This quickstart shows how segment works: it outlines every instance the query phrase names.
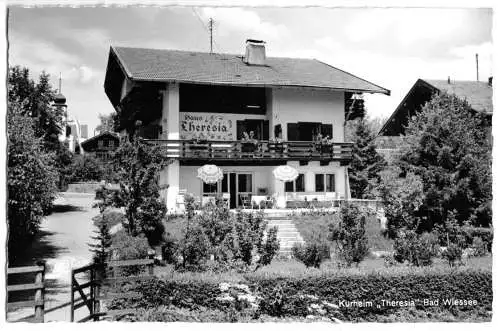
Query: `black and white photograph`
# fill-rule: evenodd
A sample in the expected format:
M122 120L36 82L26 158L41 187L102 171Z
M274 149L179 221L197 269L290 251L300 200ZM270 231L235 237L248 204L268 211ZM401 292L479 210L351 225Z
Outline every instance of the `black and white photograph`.
M493 137L494 13L492 6L423 7L311 6L292 4L288 6L196 3L148 5L62 4L28 4L12 1L5 10L5 135L5 205L4 324L22 323L79 322L94 328L107 322L218 323L293 323L305 327L376 323L491 323L493 319Z

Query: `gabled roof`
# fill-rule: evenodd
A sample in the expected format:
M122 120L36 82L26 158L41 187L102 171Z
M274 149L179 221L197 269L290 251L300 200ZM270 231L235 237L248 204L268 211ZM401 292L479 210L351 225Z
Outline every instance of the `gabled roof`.
M492 101L493 89L487 82L475 81L451 81L449 84L447 80L434 80L422 79L427 83L442 92L445 92L449 94L453 94L460 98L465 99L471 106L474 110L488 114L493 114L493 105Z
M407 125L409 117L414 115L416 111L419 111L424 104L429 101L434 93L443 92L456 95L458 97L466 100L471 106L473 110L487 114L491 116L493 112L492 95L492 86L488 82L468 81L456 81L438 80L418 79L389 118L385 123L379 132L379 135L398 135L405 132L403 126Z
M86 146L89 146L96 142L99 138L109 137L114 139L117 141L121 140L120 139L118 134L114 132L109 131L105 131L95 136L91 137L87 139L83 142L81 144L84 149L85 149Z
M243 62L242 56L229 54L215 54L186 51L120 47L111 46L110 57L116 56L120 67L129 79L136 81L192 83L243 86L268 87L299 87L322 88L355 92L380 93L389 95L391 91L317 60L311 59L266 57L266 65L249 65ZM110 74L109 63L106 76Z

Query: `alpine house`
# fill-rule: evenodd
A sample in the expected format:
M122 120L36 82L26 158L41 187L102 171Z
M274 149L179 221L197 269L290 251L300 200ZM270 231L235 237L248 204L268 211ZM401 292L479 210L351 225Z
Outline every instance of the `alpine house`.
M344 142L344 118L352 96L361 93L391 93L386 89L315 59L266 57L264 41L248 39L246 43L245 55L216 54L186 51L117 47L110 48L105 80L105 92L118 114L122 135L136 134L163 146L172 162L160 173L160 184L165 188L162 194L170 211L179 208L179 195L188 192L201 198L220 192L226 197L231 208L243 206L255 199L274 196L281 207L290 199L336 199L349 197L346 167L351 159L351 144ZM197 178L197 169L206 164L214 164L222 170L223 176L217 184L206 184ZM274 179L273 170L279 165L289 165L300 173L294 181L284 182Z

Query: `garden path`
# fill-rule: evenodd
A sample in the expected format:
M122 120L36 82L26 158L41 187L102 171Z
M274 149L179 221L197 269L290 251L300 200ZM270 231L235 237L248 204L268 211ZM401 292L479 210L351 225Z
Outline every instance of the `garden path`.
M17 257L15 265L32 265L37 261L42 259L46 261L47 270L45 278L47 283L45 311L49 310L54 307L70 301L70 273L72 269L88 264L92 260L88 245L92 240L94 228L92 218L98 214L98 208L92 208L95 194L62 192L54 204L54 212L46 217L42 223L39 235L22 254ZM45 321L70 321L70 308L67 306L45 314ZM8 313L7 317L8 321L14 321L27 317L34 313L32 308L26 309L22 308ZM84 307L75 311L75 321L89 314ZM80 298L77 293L74 298Z

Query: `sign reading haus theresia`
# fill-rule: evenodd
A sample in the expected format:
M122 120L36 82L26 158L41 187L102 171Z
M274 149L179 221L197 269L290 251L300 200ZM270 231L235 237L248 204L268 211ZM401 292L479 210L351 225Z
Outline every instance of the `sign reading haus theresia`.
M186 113L180 113L180 139L195 139L218 140L234 140L234 132L232 120L221 114Z

